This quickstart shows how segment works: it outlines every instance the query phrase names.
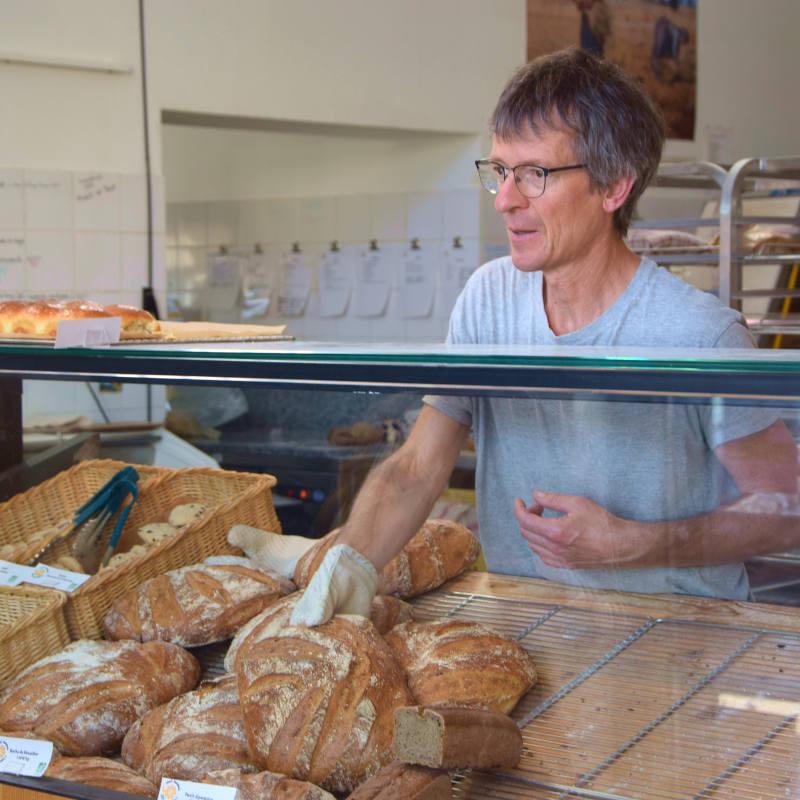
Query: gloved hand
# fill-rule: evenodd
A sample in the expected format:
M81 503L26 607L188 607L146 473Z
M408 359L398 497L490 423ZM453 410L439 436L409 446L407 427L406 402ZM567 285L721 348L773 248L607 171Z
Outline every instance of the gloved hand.
M316 626L328 621L336 614L355 614L369 618L373 599L378 585L378 574L373 564L356 550L345 544L337 544L330 548L302 596L292 611L290 623Z
M297 562L307 550L311 548L317 540L299 536L284 535L265 531L243 524L236 524L229 530L227 539L230 544L243 550L256 567L269 569L284 577L291 579Z

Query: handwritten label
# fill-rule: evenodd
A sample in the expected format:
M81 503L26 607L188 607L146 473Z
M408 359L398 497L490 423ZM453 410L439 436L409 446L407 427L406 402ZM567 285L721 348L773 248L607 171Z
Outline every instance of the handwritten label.
M165 777L161 781L159 791L158 800L236 800L237 791L235 787L224 786L186 781L179 781Z
M109 194L114 194L117 190L117 183L107 176L100 174L93 174L80 177L77 180L77 190L75 196L76 201L81 202L85 202L97 197Z
M53 752L53 745L50 741L1 736L0 741L0 772L11 774L39 777L43 775L49 765Z

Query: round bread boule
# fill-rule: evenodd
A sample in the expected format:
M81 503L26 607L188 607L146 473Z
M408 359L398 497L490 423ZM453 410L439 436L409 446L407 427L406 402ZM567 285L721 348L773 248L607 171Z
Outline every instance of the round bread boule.
M177 532L177 528L173 525L169 523L157 522L159 523L150 523L143 526L138 529L138 535L141 540L149 545L155 545L168 538L174 536Z
M184 527L200 516L207 510L207 506L199 503L180 504L172 509L169 516L169 523L176 527Z

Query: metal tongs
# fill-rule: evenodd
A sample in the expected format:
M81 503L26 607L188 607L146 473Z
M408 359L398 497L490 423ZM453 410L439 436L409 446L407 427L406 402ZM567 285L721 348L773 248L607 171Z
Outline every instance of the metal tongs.
M31 564L39 560L58 543L73 537L72 554L88 572L92 573L108 563L119 540L125 523L132 507L138 496L137 482L140 476L132 466L127 466L118 472L84 504L75 513L72 526L61 535L52 540L30 560ZM131 499L120 512L112 533L104 552L99 556L99 549L107 523L118 511L129 494Z

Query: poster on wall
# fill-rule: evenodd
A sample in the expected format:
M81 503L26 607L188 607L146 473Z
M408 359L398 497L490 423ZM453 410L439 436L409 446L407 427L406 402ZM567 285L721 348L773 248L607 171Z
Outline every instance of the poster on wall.
M527 0L527 60L570 46L577 46L612 60L641 82L661 109L666 120L669 138L693 140L695 130L697 39L697 0Z

